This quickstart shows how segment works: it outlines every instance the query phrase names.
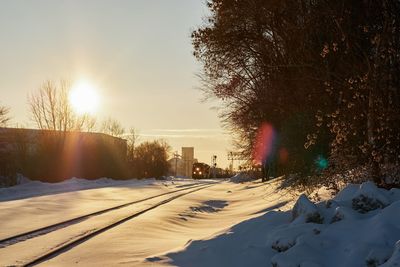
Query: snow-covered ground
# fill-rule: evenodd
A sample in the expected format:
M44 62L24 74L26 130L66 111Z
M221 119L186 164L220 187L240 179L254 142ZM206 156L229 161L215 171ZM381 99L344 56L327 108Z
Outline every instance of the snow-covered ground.
M160 180L150 179L121 181L104 178L96 180L90 180L74 178L60 183L45 183L37 181L32 181L25 179L22 184L12 187L4 188L0 188L0 232L0 240L19 233L28 231L93 212L129 202L164 193L189 186L197 182L190 179L178 179ZM208 180L202 180L202 182L207 184Z
M330 266L334 267L341 266L355 267L360 266L372 267L376 266L389 267L400 266L400 190L394 189L389 191L376 188L374 184L369 182L361 185L349 185L333 199L319 203L316 205L303 195L299 197L293 209L285 212L271 211L259 217L244 221L220 234L207 239L192 241L182 250L166 254L158 258L173 265L184 266L272 266L281 267Z
M141 215L95 237L41 264L41 266L113 266L117 265L136 266L276 266L284 267L299 266L400 266L400 190L395 189L388 191L376 188L372 183L348 186L333 199L314 204L305 196L280 188L278 179L263 184L257 181L250 181L245 177L236 177L230 180L221 181L213 186L185 195ZM197 181L185 179L126 181L114 181L107 179L92 181L76 179L62 183L52 185L33 182L0 191L0 239L73 217L116 205L189 186ZM102 215L71 226L62 231L58 231L0 248L0 266L15 264L53 248L75 235L87 232L110 219L110 215ZM128 210L139 210L154 204L160 199L147 201ZM11 190L22 199L10 201ZM122 210L114 213L113 218L120 216L126 211Z
M186 183L191 182L192 184L194 180L182 178L175 178L169 177L165 180L146 179L136 180L115 180L107 178L102 178L94 180L90 180L77 178L73 178L57 183L48 183L30 180L24 177L20 177L18 185L11 187L0 188L0 201L14 200L19 199L37 196L49 195L53 194L90 189L106 187L140 187L159 184L168 185L176 183Z

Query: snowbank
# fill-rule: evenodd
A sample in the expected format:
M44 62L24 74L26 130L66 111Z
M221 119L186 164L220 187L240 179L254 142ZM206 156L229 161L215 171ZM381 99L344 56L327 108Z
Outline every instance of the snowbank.
M300 196L291 212L271 211L257 218L244 221L231 228L224 233L207 240L191 241L184 250L166 255L172 264L180 266L266 266L283 267L326 266L330 267L345 266L383 266L387 267L400 266L400 189L385 190L377 188L373 183L369 182L360 185L349 185L334 198L330 200L314 204L304 195Z
M33 181L23 177L20 180L18 185L5 188L0 188L0 201L6 201L26 198L30 197L54 194L82 190L113 186L134 187L151 185L157 183L187 182L192 180L186 179L169 177L165 180L158 181L155 179L144 179L138 180L134 179L130 180L115 180L108 178L102 178L94 180L90 180L78 178L73 178L57 183L48 183L37 181Z
M245 172L239 172L228 180L234 183L242 183L251 181L256 179L254 177L250 175Z

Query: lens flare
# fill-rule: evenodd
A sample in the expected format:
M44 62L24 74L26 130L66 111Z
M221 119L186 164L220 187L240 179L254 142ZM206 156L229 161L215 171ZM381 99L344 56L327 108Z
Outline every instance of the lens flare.
M257 164L261 164L265 163L270 160L275 156L276 151L276 132L274 128L271 124L267 123L263 123L259 128L256 138L253 153L253 159Z
M315 159L315 162L317 169L322 171L323 170L327 168L329 164L327 159L324 157L320 155Z

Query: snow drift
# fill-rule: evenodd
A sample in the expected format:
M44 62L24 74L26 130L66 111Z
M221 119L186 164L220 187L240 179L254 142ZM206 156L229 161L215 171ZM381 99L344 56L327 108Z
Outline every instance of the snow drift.
M231 228L224 233L207 240L191 241L184 250L166 255L172 264L180 266L264 266L285 267L326 266L330 267L345 266L365 266L369 267L380 266L400 266L400 189L385 190L377 188L373 183L368 182L360 185L349 185L333 199L315 204L310 201L305 195L301 195L291 211L285 212L275 211L269 212L260 217L244 221Z

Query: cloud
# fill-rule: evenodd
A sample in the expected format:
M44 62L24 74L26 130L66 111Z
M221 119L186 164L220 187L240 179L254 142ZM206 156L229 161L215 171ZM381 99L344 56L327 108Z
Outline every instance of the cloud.
M138 134L138 136L145 137L164 138L184 138L197 139L195 138L202 139L208 139L210 138L215 139L215 138L222 139L220 138L224 139L228 138L228 136L223 134L217 134L201 135L197 135L179 134Z
M143 137L164 138L195 138L204 139L214 138L222 139L220 138L226 139L230 137L227 133L219 129L149 129L151 130L146 130L138 133L138 135Z
M211 133L224 133L224 131L220 129L199 129L193 128L195 129L150 129L146 131L151 132L162 132L171 133L169 132L176 133L202 133L206 132Z

